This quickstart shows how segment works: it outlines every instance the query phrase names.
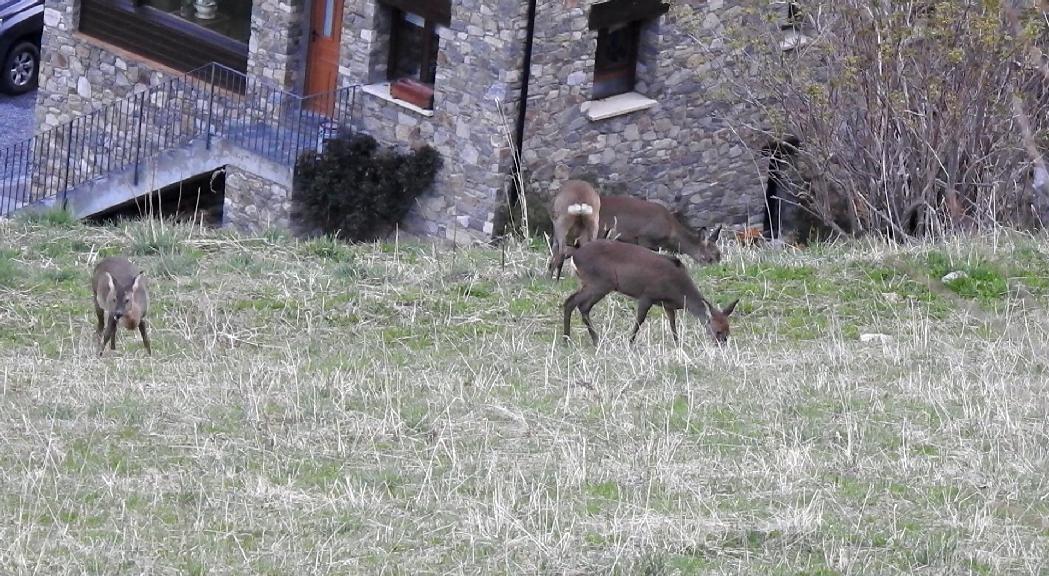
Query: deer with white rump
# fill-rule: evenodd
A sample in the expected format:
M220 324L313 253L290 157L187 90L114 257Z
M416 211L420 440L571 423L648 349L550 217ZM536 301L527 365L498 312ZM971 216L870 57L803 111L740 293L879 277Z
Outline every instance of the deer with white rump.
M553 202L551 216L553 222L554 234L551 257L548 263L548 273L553 274L556 270L556 278L560 279L564 262L571 248L577 242L581 245L596 239L598 235L601 199L596 190L588 183L580 180L568 180L563 183Z
M589 315L590 309L611 292L618 292L636 300L638 304L636 321L629 340L632 344L652 305L663 307L668 317L674 339L678 341L676 311L684 309L705 321L709 334L717 344L724 344L729 338L729 318L738 303L738 299L722 309L711 303L699 292L681 261L675 257L662 255L637 245L600 238L573 251L572 256L581 285L580 289L568 297L563 304L565 340L569 338L572 311L578 310L594 344L598 342L598 336L592 325Z
M700 264L712 264L720 261L721 256L717 243L721 230L721 225L708 235L705 228L700 229L699 234L694 233L685 226L665 207L653 202L627 196L604 196L602 200L600 216L600 236L640 245L653 250L662 249L668 251L687 254Z
M147 331L147 322L145 318L148 310L149 302L145 278L137 267L124 257L113 256L102 260L95 266L92 278L92 289L97 320L96 334L101 339L98 353L101 357L107 344L114 350L118 325L126 329L139 331L147 353L151 354L151 346Z

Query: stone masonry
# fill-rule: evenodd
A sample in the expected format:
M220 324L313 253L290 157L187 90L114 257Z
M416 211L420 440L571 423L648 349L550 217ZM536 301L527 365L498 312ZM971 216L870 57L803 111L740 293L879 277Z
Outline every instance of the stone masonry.
M496 210L505 202L512 159L505 131L512 133L519 99L524 46L523 34L527 5L520 0L453 0L451 26L439 29L439 51L432 116L366 91L358 96L357 121L362 129L384 144L417 146L429 143L440 152L445 163L432 192L425 196L403 224L407 231L462 241L490 238ZM390 28L390 10L374 0L346 0L340 71L344 84L380 84L385 80ZM499 110L501 104L506 120L505 127Z
M527 177L540 195L552 194L563 180L585 173L598 174L601 184L658 202L683 215L693 227L761 222L764 212L764 184L752 156L732 125L762 123L759 113L722 100L718 93L718 58L725 36L724 23L744 18L744 1L673 2L669 14L643 24L636 92L656 102L650 108L599 120L588 119L597 33L588 29L589 8L595 1L541 0L538 6L525 140L523 147Z
M671 12L643 24L635 93L653 102L641 109L591 120L591 96L597 33L588 29L588 14L595 0L538 0L523 151L524 174L531 190L548 197L567 177L596 173L604 186L663 203L683 215L691 225L760 223L764 214L764 166L754 153L768 143L750 140L737 127L762 124L761 115L725 98L718 79L722 73L726 26L741 21L755 0L671 1ZM404 223L405 231L463 241L489 239L496 214L507 203L513 160L509 141L518 116L527 23L527 0L452 0L451 24L438 29L439 46L433 111L422 111L391 99L383 89L389 50L390 10L378 0L345 0L339 73L342 86L360 85L353 108L354 125L386 145L409 147L431 144L445 160L433 190L422 198ZM43 61L36 113L39 132L57 126L104 104L157 85L180 73L76 32L80 0L46 0ZM303 0L256 0L253 8L247 68L249 77L301 93L306 61L306 25L312 6ZM229 222L243 228L252 218L287 226L288 194L251 175L251 166L241 166L227 174ZM114 127L99 146L113 146L125 137ZM51 158L63 158L63 138L52 138ZM265 213L264 207L274 205L286 216ZM165 102L150 103L163 110Z
M36 110L37 132L43 131L63 124L108 102L122 98L133 92L161 82L175 72L163 66L148 63L126 51L89 38L77 32L80 5L78 0L45 0L45 30L42 43L42 56Z
M45 0L45 28L36 112L38 132L57 126L107 103L181 75L182 73L113 45L92 38L77 31L81 0ZM303 22L304 0L257 0L253 6L247 75L251 78L264 79L293 92L301 86L304 67Z
M225 194L223 214L224 224L245 232L257 232L270 228L289 229L292 225L289 216L291 209L290 190L286 185L271 181L236 165L226 165L225 170Z
M249 42L247 73L248 78L264 79L280 87L297 92L304 84L306 45L305 11L308 4L303 0L254 0L251 19L251 34Z

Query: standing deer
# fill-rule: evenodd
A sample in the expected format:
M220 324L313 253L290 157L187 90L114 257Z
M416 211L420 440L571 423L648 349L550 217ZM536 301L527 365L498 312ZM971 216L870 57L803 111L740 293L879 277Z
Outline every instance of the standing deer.
M141 271L126 258L117 256L104 259L95 266L92 279L92 289L97 320L96 335L101 338L98 354L102 356L107 342L114 351L118 324L129 330L139 329L147 353L151 354L151 346L147 331L147 322L145 318L148 310L149 300L145 279Z
M628 196L607 196L602 199L602 208L600 214L600 235L643 246L653 250L661 248L668 251L687 254L701 264L710 264L720 262L721 255L716 243L722 230L720 224L714 231L704 238L706 229L702 228L697 235L679 222L669 210L660 204Z
M599 216L602 201L596 190L589 183L579 180L569 180L564 182L554 200L551 213L554 229L554 234L551 258L548 264L548 273L553 274L556 269L557 280L561 278L562 268L571 246L577 241L581 244L595 240L598 234Z
M600 239L576 249L572 255L582 286L564 301L564 338L570 338L571 313L577 308L595 346L599 338L592 325L589 315L591 308L612 291L618 292L636 300L638 304L636 321L629 340L632 344L652 305L660 305L666 311L674 338L677 343L676 310L686 309L695 316L706 319L708 332L717 344L724 344L729 336L729 318L738 302L738 298L722 310L717 308L699 292L681 261L675 257L661 255L638 245L604 239Z

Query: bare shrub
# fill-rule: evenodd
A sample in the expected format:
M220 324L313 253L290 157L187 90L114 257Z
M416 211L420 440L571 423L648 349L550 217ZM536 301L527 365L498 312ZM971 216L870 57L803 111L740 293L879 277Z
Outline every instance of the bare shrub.
M859 234L876 231L900 238L993 224L1030 225L1040 220L1045 200L1037 196L1031 177L1049 133L1049 96L1045 77L1030 49L1049 38L1046 14L1027 5L969 0L801 0L786 31L768 25L770 35L755 35L750 24L729 31L735 50L725 71L748 67L751 74L726 79L735 98L764 110L768 125L740 127L763 135L766 141L801 140L792 157L798 174L783 196L838 233ZM1028 123L1035 142L1024 142L1024 123ZM769 14L767 2L757 9Z

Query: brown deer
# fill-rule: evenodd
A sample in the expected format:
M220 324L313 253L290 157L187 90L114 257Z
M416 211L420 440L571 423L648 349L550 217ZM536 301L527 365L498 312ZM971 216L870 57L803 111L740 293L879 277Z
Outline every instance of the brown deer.
M571 248L576 242L583 244L597 238L598 232L599 216L602 201L596 190L589 183L579 180L568 180L563 183L553 202L551 213L554 231L551 259L548 263L548 271L552 276L556 270L556 279L560 279L564 262Z
M629 340L632 344L652 305L662 306L667 314L675 341L678 342L676 310L684 309L706 321L709 334L719 344L725 343L729 336L729 318L738 302L738 298L722 310L712 304L699 292L681 261L675 257L661 255L641 246L600 238L573 251L572 257L582 286L564 301L564 337L569 339L572 310L578 310L594 344L598 342L598 336L592 325L589 315L591 308L612 291L618 292L636 300L638 304L636 321Z
M101 338L98 354L102 356L107 342L114 351L118 324L129 330L139 329L147 353L151 354L151 346L147 331L147 322L145 318L148 310L149 300L145 278L140 270L126 258L116 256L104 259L95 266L92 279L92 289L97 320L96 335Z
M710 264L719 262L722 255L716 244L722 230L720 225L707 236L705 227L701 229L697 235L685 226L665 207L656 203L629 196L607 196L602 199L602 208L600 214L600 236L640 245L653 250L661 248L667 251L687 254L701 264Z

